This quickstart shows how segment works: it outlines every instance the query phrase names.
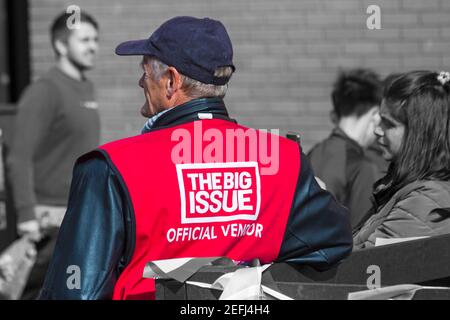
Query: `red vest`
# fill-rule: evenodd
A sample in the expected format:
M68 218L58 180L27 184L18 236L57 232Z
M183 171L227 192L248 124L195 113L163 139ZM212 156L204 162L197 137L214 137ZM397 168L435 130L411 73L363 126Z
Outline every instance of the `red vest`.
M135 248L130 262L121 274L115 286L113 299L154 298L154 280L142 278L145 265L149 261L172 258L226 256L237 261L249 261L258 257L262 263L272 262L277 258L287 223L300 168L300 157L299 146L293 141L262 131L247 128L226 120L212 119L192 122L109 143L101 147L108 154L111 161L118 170L129 193L135 221Z

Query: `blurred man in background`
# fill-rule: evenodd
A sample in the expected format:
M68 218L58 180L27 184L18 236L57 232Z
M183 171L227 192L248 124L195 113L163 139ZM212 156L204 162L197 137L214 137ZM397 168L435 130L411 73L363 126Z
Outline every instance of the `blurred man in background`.
M7 160L9 178L11 182L14 206L17 213L19 235L34 233L37 239L38 255L37 262L32 272L24 298L33 298L38 293L53 250L58 228L66 209L71 179L73 165L77 157L98 145L100 128L99 116L95 100L93 84L85 76L85 72L94 66L94 59L98 50L98 24L89 14L81 12L78 20L73 25L73 16L65 12L56 18L51 26L51 41L57 60L56 66L27 88L19 102L11 151Z
M382 83L377 74L370 70L362 69L356 69L340 73L334 85L332 94L333 110L331 115L335 128L327 139L313 147L308 156L316 176L326 184L326 188L336 197L339 202L348 207L350 211L352 227L356 226L360 220L371 207L370 199L374 182L383 176L380 167L373 159L374 153L368 154L367 150L375 141L374 129L378 119L378 113L382 95Z

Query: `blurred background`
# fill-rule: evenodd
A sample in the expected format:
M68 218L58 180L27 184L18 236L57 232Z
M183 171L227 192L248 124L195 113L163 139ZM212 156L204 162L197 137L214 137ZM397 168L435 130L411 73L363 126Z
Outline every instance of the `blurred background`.
M162 22L175 15L207 16L221 20L227 28L234 46L236 72L233 77L225 101L232 114L242 124L258 128L279 128L283 131L294 130L301 134L303 147L307 152L314 143L326 137L332 127L329 117L331 87L339 68L354 67L370 67L382 75L416 69L445 69L450 63L450 0L379 0L375 1L347 0L231 0L226 1L200 0L183 1L177 0L82 0L78 1L50 0L0 0L0 102L14 104L26 84L46 72L54 63L48 29L53 18L69 6L74 4L92 14L100 23L100 52L95 69L87 74L96 86L102 125L102 142L137 134L145 121L138 113L145 98L137 84L140 73L138 57L124 58L115 56L114 48L121 41L148 37ZM370 15L365 12L372 3L381 8L381 30L369 30L365 24Z
M305 153L315 144L324 139L333 127L329 117L332 107L330 95L338 70L356 67L371 68L382 76L418 69L448 70L450 63L450 0L229 0L225 1L207 0L29 0L0 0L0 153L4 154L10 140L16 105L25 87L47 72L56 63L50 42L49 28L55 16L65 11L68 6L75 5L92 15L100 24L100 50L95 69L86 73L95 85L101 121L101 143L138 134L146 120L138 112L144 102L143 90L137 85L142 72L139 66L140 57L118 57L113 52L118 43L128 40L148 38L153 31L170 17L181 15L213 18L222 21L229 32L234 48L234 60L236 71L231 80L225 102L232 116L244 125L264 129L279 129L283 135L288 131L299 132ZM15 237L15 214L8 197L8 188L4 180L2 157L0 157L0 253ZM370 30L366 24L372 13L366 10L372 5L377 5L381 11L381 29Z

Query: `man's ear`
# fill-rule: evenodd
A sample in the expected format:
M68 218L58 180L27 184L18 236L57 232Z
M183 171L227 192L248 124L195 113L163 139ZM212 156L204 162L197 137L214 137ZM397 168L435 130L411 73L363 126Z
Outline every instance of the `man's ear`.
M376 105L372 107L369 111L370 117L372 120L376 120L378 117L379 112L380 108L378 105Z
M173 67L168 67L167 71L166 72L167 76L166 85L167 98L170 99L177 93L181 90L182 82L181 76L177 69Z
M339 121L339 118L337 114L334 110L331 110L330 113L330 119L332 123L332 124L337 125Z
M59 55L60 56L66 56L68 51L67 46L64 42L58 39L54 41L54 44L55 48Z

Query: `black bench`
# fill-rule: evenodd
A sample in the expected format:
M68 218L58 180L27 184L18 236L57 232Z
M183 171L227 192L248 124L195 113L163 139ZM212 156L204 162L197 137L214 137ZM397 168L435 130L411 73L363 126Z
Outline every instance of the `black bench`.
M348 293L367 289L372 282L369 278L374 276L374 270L379 270L380 282L382 287L401 284L414 284L430 286L450 287L450 234L434 237L387 245L353 252L347 259L337 266L329 270L321 272L307 266L301 266L284 263L276 263L263 273L263 283L269 283L269 287L276 289L294 299L347 299ZM172 280L156 280L156 299L177 300L218 299L222 291L201 288ZM211 283L223 274L234 271L238 267L208 266L201 269L188 280L193 281ZM417 291L413 299L450 299L450 290L427 289Z

